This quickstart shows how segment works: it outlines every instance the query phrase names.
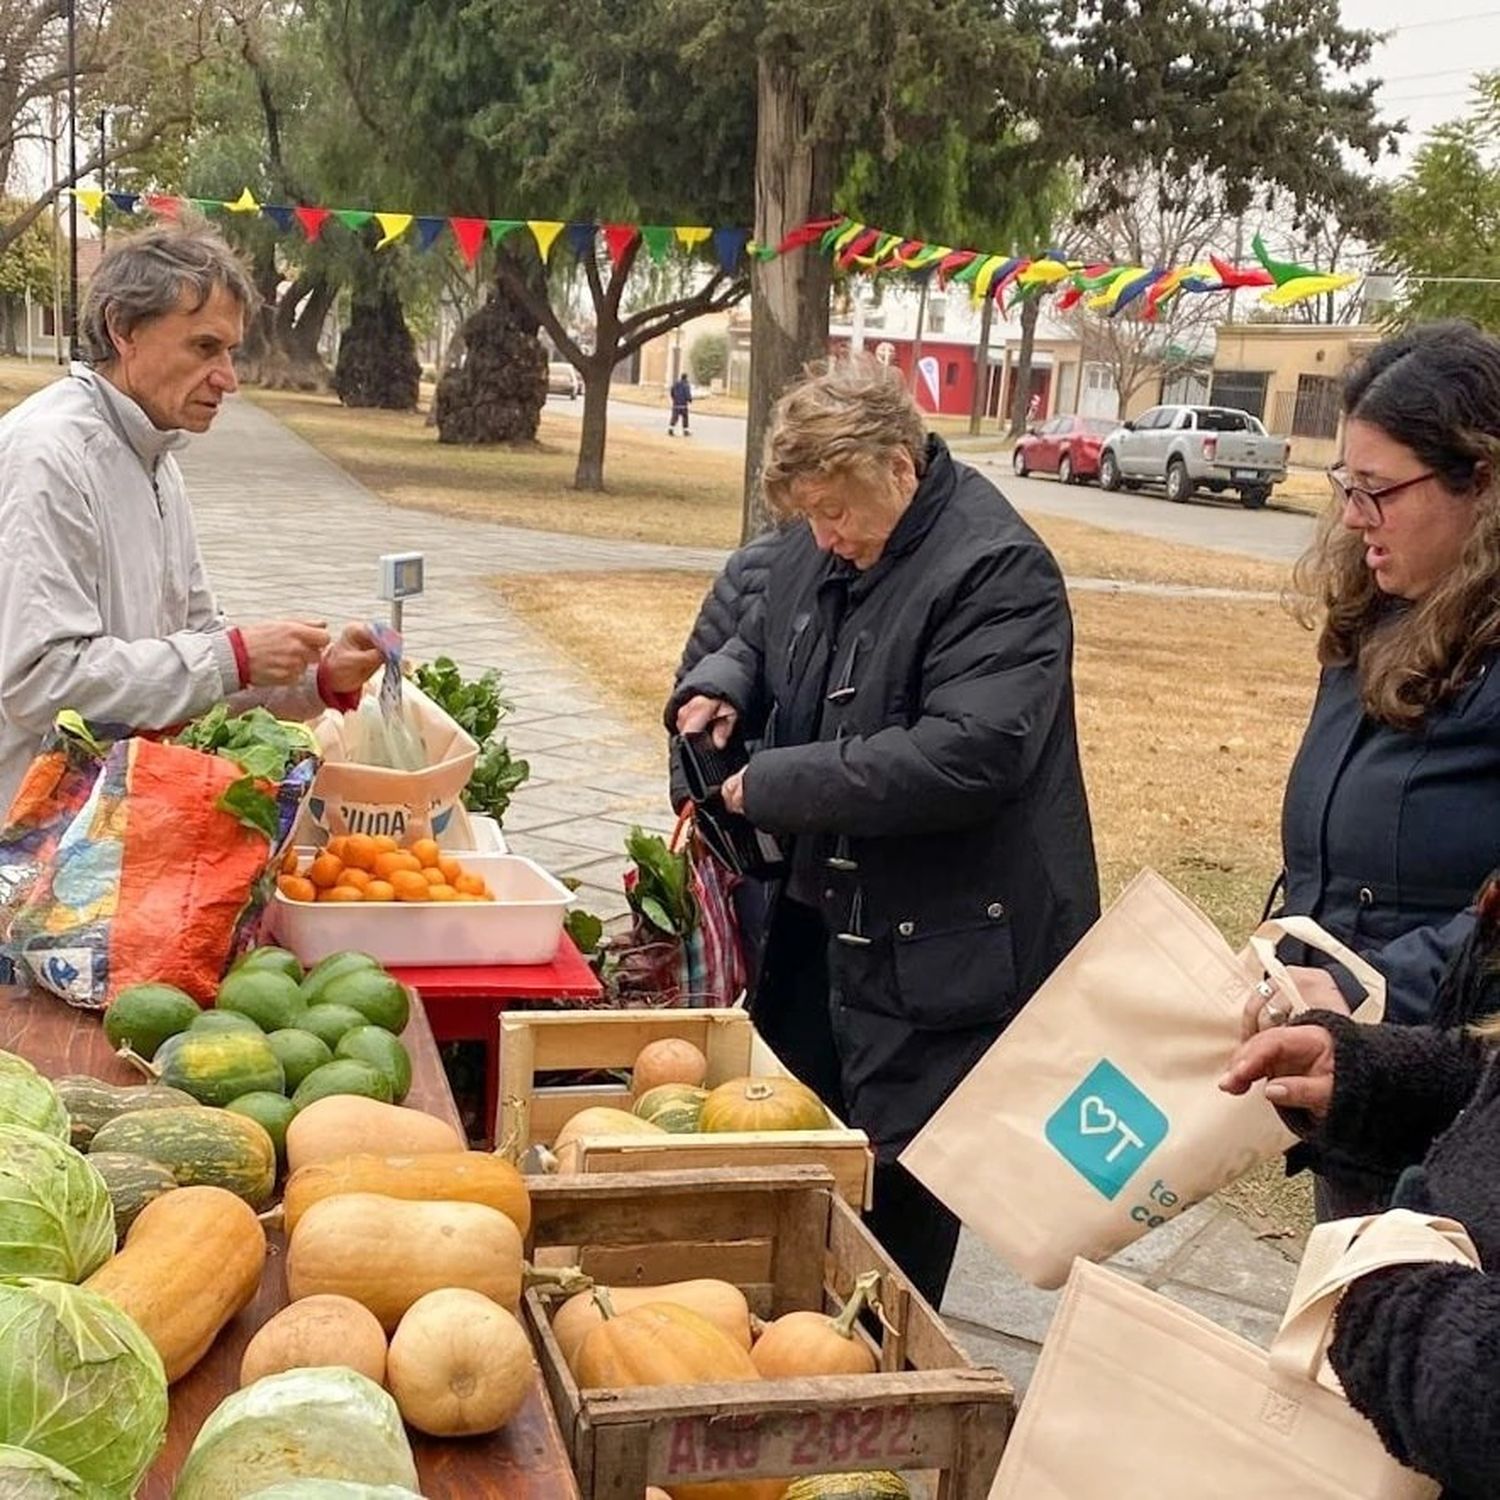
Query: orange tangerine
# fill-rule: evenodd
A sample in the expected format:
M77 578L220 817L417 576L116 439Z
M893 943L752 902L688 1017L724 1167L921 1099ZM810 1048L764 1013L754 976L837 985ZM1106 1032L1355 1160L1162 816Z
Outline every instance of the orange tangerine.
M391 875L389 883L393 889L397 900L408 901L427 901L430 888L420 871L398 870Z
M393 836L383 834L372 836L378 853L395 852L399 847L397 840Z
M439 884L428 887L428 899L432 901L445 902L453 902L457 900L458 894L454 889L446 884Z
M364 899L362 891L355 887L340 884L320 894L320 901L335 903L360 902Z
M284 874L278 877L277 884L279 891L290 900L301 902L312 902L316 900L318 891L311 881L302 876L291 874Z
M481 898L472 894L460 892L456 892L454 898L455 902L473 904L480 904Z
M404 871L416 872L421 869L420 863L414 855L405 851L387 851L378 854L374 864L374 873L380 878L389 880L393 873Z
M298 851L294 845L286 850L280 863L280 873L297 875L300 861Z
M440 858L440 851L437 842L430 837L415 840L409 847L409 851L417 857L423 867L436 867Z
M348 836L338 836L330 839L325 847L326 852L343 862L345 857L345 851L348 841Z
M457 859L450 856L441 856L438 861L438 868L442 873L447 884L456 887L456 882L463 873L462 865Z
M345 865L367 872L373 870L376 859L382 851L377 847L374 839L370 835L357 834L349 836L346 842L343 857Z
M307 876L314 885L321 889L329 889L337 885L343 870L342 861L330 852L325 852L318 855L313 861Z
M446 884L441 870L435 867L424 867L420 873L430 888Z
M350 887L357 890L362 891L369 885L373 877L364 869L352 867L346 867L341 874L338 885L342 887Z
M389 882L373 878L365 888L363 893L365 902L378 902L387 903L395 900L395 890Z
M486 887L483 878L471 873L462 873L451 883L458 892L471 895L477 898L483 898L486 894Z

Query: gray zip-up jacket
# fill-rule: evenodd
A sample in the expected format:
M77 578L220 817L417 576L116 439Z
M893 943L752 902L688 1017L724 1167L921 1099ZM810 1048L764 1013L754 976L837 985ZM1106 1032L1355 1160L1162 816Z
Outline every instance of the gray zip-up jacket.
M180 469L171 453L187 435L156 428L141 407L90 368L74 364L70 375L35 394L0 419L0 823L36 750L61 710L72 708L93 724L158 730L186 721L239 690L239 677L225 622L209 586ZM307 717L321 708L311 675L305 685L275 693L273 707L288 717Z

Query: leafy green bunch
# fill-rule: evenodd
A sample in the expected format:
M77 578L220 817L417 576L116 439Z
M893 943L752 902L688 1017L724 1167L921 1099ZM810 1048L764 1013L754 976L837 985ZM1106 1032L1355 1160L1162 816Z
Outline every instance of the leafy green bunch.
M626 896L633 910L645 921L666 935L685 937L692 931L696 921L696 912L690 889L688 860L685 853L673 853L661 836L647 834L636 825L626 840L626 851L636 866L636 880Z
M513 794L531 775L528 762L512 757L505 740L494 738L494 732L512 705L503 697L499 673L489 668L477 679L466 682L453 660L443 656L417 667L413 675L417 687L461 726L481 746L476 764L463 793L463 802L470 811L487 815L502 823Z

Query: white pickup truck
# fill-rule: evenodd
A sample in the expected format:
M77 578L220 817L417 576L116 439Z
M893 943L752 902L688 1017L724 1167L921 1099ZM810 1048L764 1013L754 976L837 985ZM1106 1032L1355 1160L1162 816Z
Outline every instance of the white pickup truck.
M1104 490L1133 489L1147 483L1164 484L1168 499L1183 503L1200 487L1217 494L1234 489L1246 508L1264 507L1275 483L1285 480L1289 445L1284 439L1268 436L1262 423L1249 413L1231 408L1189 405L1165 405L1149 409L1139 417L1120 426L1102 442L1099 460L1099 483Z

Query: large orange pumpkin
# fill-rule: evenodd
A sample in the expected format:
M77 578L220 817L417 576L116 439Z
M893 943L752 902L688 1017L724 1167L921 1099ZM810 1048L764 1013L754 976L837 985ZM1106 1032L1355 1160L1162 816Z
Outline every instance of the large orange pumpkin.
M826 1108L812 1090L792 1077L747 1077L730 1081L714 1089L703 1103L699 1118L699 1130L705 1133L807 1130L827 1129L831 1121Z
M871 1272L859 1277L849 1298L835 1318L813 1311L791 1311L767 1325L751 1349L751 1359L766 1379L872 1374L879 1364L873 1351L859 1336L855 1327L861 1311L871 1301L880 1273Z

